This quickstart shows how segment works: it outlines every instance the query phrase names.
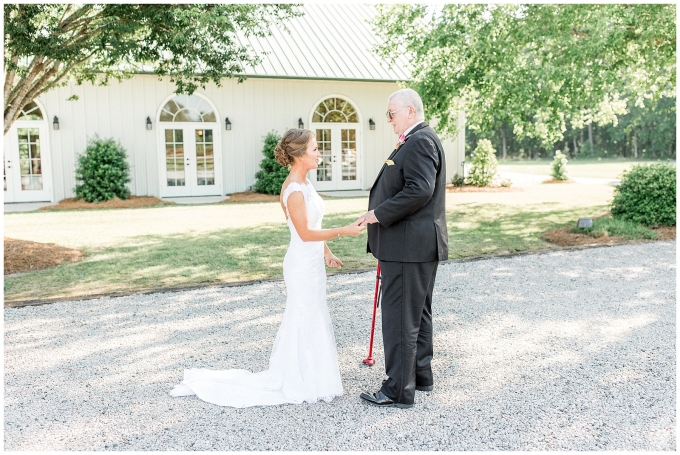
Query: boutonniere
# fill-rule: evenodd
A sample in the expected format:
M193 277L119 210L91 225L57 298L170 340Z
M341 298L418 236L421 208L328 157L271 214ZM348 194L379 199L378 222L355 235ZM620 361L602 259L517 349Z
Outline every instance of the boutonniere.
M402 134L401 134L397 143L395 149L397 149L402 145L404 144L405 140L405 136Z
M395 165L394 164L394 162L392 160L388 159L384 161L387 166Z

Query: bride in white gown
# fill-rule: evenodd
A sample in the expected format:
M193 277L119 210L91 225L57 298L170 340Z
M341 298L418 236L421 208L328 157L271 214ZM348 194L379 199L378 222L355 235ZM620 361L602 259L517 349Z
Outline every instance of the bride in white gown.
M290 129L275 148L276 160L283 166L291 165L289 176L282 186L280 202L284 211L291 236L290 244L283 262L283 272L287 295L286 306L282 322L275 339L267 370L256 373L241 369L216 371L204 369L185 369L183 381L169 393L173 396L197 395L202 400L222 406L242 407L306 402L327 401L343 394L334 335L326 300L326 276L324 261L330 267L341 268L342 262L332 254L325 241L345 235L359 236L365 227L358 227L358 220L347 226L331 229L320 229L324 211L323 201L306 178L307 172L317 168L319 155L314 133L308 130Z

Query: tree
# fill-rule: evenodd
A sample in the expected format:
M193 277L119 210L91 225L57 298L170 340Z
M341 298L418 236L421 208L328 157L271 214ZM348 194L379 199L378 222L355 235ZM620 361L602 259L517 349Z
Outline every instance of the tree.
M569 159L608 157L655 159L676 159L676 97L663 97L658 102L646 103L644 107L635 106L635 101L629 101L627 107L628 113L617 116L617 124L597 125L593 126L593 153L589 145L588 128L577 129L568 124L562 140L548 146L535 138L519 137L514 134L511 124L507 132L507 157L511 159L542 158L552 157L556 150L563 150ZM476 147L479 140L485 138L490 140L495 148L499 150L499 159L503 142L502 129L486 132L476 130L467 130L466 135L466 153L470 153Z
M379 35L387 38L375 50L390 60L406 52L412 64L412 80L407 84L420 93L428 114L438 120L439 130L452 136L456 133L455 111L466 111L468 127L483 132L497 131L503 124L513 125L514 135L539 139L547 146L562 138L568 122L578 129L595 122L600 125L616 122L617 115L625 113L626 96L643 103L675 92L675 5L618 5L540 4L522 5L457 4L432 7L413 5L391 5L382 7L374 24Z
M298 15L295 5L249 4L15 4L4 5L4 58L5 68L4 101L4 129L5 135L24 106L49 90L74 78L79 84L85 81L106 84L112 76L120 80L148 65L160 76L169 76L176 85L176 93L191 93L211 81L219 86L221 78L240 74L243 64L253 65L259 61L258 55L239 41L237 34L267 36L271 24L282 24L285 20Z

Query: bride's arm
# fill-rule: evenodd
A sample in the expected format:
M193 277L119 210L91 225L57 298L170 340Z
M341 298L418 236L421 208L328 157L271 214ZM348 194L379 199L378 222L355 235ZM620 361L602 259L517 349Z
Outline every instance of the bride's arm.
M364 226L360 227L358 220L351 224L340 228L324 229L310 229L308 225L308 217L303 194L298 191L294 191L288 198L287 202L289 214L296 231L302 240L306 242L311 241L324 241L346 235L358 236L365 228Z

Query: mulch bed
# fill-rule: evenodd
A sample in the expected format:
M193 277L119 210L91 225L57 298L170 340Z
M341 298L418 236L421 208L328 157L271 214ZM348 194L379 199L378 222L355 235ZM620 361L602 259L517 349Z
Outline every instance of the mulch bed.
M82 259L84 255L82 251L64 247L54 244L46 244L29 241L13 239L4 236L4 275L29 272L47 268L55 266L65 262L74 262Z
M568 183L576 183L572 180L566 180L548 179L550 180L545 180L542 182L540 183L549 184L558 184L563 183L561 184Z
M233 193L229 195L229 199L220 202L223 203L241 203L264 202L279 202L279 195L274 195L258 193L251 191L247 191L245 192Z
M561 246L573 246L595 244L603 244L614 245L630 241L624 237L611 237L607 235L595 238L585 234L571 232L572 226L567 226L542 233L541 237L551 243ZM676 239L676 226L663 226L656 228L650 228L658 234L660 240L672 240Z
M38 210L70 210L93 209L115 209L130 208L145 207L163 205L171 205L175 204L174 202L164 201L155 197L147 196L131 196L127 199L123 200L116 197L108 201L96 203L70 198L62 200L56 205L46 206Z
M622 243L627 240L623 237L610 237L606 235L601 237L592 237L586 234L576 233L571 233L571 226L567 226L542 233L541 237L551 243L561 246L572 246L594 244L615 244Z
M452 184L446 184L446 192L474 193L481 192L510 192L523 191L523 188L519 188L496 186L483 187L473 186L467 185L459 187Z

